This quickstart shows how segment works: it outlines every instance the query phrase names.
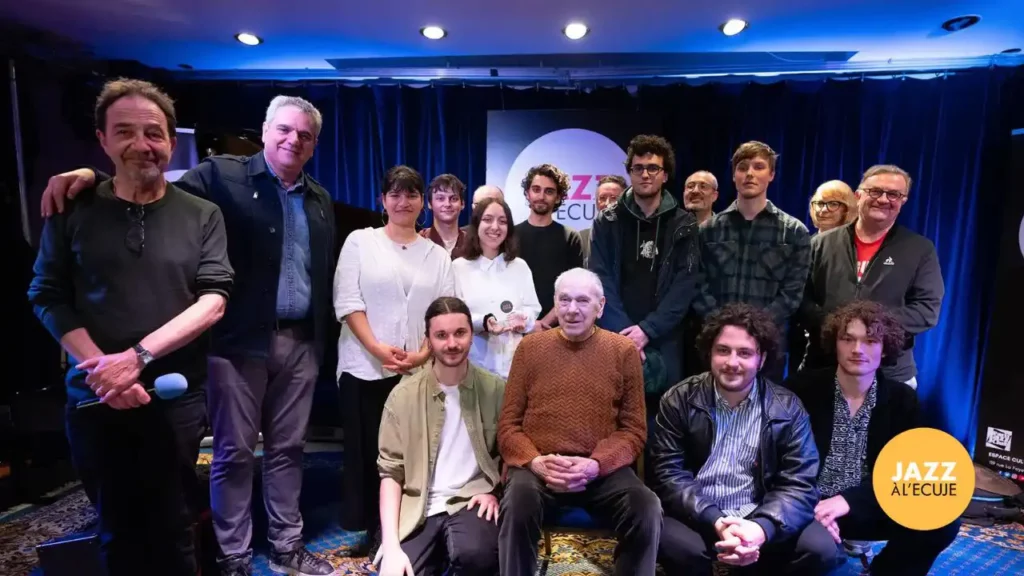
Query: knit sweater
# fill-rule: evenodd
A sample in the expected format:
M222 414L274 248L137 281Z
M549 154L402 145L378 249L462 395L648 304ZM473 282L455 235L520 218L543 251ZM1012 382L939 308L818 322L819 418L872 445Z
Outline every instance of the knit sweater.
M552 454L589 457L600 463L599 476L605 476L634 462L643 449L647 434L642 368L639 355L630 339L601 328L583 342L573 342L566 339L558 328L525 337L516 350L507 382L504 403L498 424L498 446L506 466L525 467L537 456Z

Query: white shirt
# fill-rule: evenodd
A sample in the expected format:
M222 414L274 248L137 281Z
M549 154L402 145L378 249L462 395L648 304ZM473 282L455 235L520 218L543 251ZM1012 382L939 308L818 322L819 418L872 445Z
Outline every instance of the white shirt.
M384 232L383 228L367 228L352 232L344 243L336 270L333 293L336 316L342 325L338 346L338 376L345 372L364 380L378 380L393 376L392 372L383 369L379 360L365 349L343 319L352 312L363 311L375 337L379 342L412 352L420 350L425 334L424 316L428 306L439 296L454 296L454 282L450 257L443 248L419 236L407 249L423 255L414 261L399 256L395 250L401 250ZM407 292L402 278L405 273L411 273L412 283ZM406 262L415 262L416 269L410 272Z
M474 337L470 353L470 362L507 379L514 353L524 334L510 332L494 335L487 332L482 319L488 314L493 314L497 322L504 323L511 312L518 312L526 316L526 332L532 330L541 308L535 289L531 270L523 259L517 258L507 263L502 253L494 261L481 256L473 260L458 258L453 262L457 296L467 303L472 315Z
M426 517L446 512L446 503L467 483L477 475L480 471L465 422L462 418L459 387L439 384L445 395L444 402L445 418L440 438L437 457L430 486L428 492Z

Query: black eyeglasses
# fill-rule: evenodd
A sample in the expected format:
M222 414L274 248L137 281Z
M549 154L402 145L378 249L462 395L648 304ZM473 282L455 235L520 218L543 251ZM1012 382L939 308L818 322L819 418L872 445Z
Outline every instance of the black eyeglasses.
M894 202L898 201L906 195L898 191L882 189L883 188L866 188L860 190L873 199L879 199L884 194L889 201Z
M145 214L144 206L133 204L127 207L126 211L131 224L126 234L124 242L127 249L140 257L144 248L145 238L144 220Z
M643 164L636 164L629 167L632 175L642 175L645 170L652 176L655 176L662 172L663 167L655 164L641 165Z
M812 201L811 203L812 207L819 210L823 208L827 211L830 212L838 210L845 205L843 202L837 201Z

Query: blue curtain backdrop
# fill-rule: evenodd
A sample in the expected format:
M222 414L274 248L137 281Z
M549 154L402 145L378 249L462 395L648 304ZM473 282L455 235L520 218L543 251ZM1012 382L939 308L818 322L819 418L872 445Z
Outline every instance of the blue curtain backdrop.
M819 183L837 177L856 187L863 170L874 163L896 163L911 172L915 182L899 221L935 241L947 289L939 326L917 339L919 394L929 422L950 432L973 451L980 371L983 356L1000 218L995 215L1003 194L1011 108L1002 99L1004 84L1020 81L1014 70L990 69L932 79L802 80L641 87L633 92L622 87L585 90L452 86L347 86L342 84L190 83L174 86L181 124L220 130L259 129L267 103L278 93L302 95L317 105L324 115L324 129L310 171L340 202L376 210L381 174L397 163L412 165L429 178L448 171L457 175L472 189L485 183L486 112L495 109L586 109L639 110L660 116L664 134L676 147L678 172L670 187L674 190L690 172L705 168L719 176L721 210L736 196L730 173L730 156L739 143L754 139L769 143L781 156L768 196L777 206L810 224L807 201ZM505 191L513 203L520 191Z

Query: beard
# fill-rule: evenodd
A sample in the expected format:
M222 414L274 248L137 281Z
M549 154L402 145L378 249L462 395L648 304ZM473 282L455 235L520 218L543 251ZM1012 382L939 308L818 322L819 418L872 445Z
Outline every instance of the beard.
M446 367L453 368L460 366L468 359L468 351L464 349L457 349L455 350L444 350L442 353L434 355L434 360Z
M539 202L535 202L530 205L532 212L541 216L546 215L552 212L553 206L545 203Z

